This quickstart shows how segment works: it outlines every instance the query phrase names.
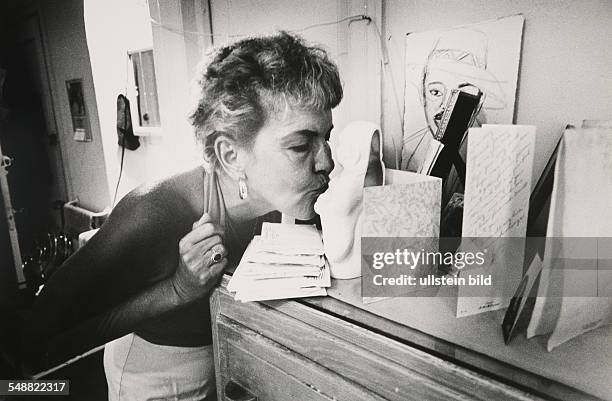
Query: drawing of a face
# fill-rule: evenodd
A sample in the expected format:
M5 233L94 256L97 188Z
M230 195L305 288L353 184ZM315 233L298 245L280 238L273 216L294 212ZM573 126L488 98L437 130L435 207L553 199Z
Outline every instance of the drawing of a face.
M512 122L515 83L518 65L522 24L519 18L506 27L497 26L506 23L501 20L494 23L475 24L446 30L436 30L420 32L412 32L406 35L404 113L404 124L402 132L401 170L421 172L426 162L430 168L432 160L440 149L438 130L442 124L446 105L453 90L460 90L475 96L481 95L473 120L473 126L488 123ZM512 51L504 49L506 45L512 46Z
M424 98L424 109L428 127L432 135L435 134L440 124L441 119L444 112L447 99L452 89L456 89L476 95L480 92L479 88L469 82L463 77L447 71L433 70L426 71L423 84Z

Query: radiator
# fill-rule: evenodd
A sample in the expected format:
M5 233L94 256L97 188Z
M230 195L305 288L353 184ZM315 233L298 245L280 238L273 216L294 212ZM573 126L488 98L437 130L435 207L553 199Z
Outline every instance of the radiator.
M78 237L80 233L94 229L99 228L106 219L110 211L106 210L101 212L94 212L78 206L78 199L64 204L63 210L64 212L64 231L66 235L73 239Z

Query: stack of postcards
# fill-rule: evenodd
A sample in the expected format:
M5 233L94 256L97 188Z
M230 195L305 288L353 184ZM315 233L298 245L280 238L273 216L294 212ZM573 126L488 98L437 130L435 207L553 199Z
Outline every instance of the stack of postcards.
M315 226L272 223L263 223L261 236L255 236L246 250L227 287L230 292L235 292L235 299L243 302L316 296L322 296L327 295L325 288L331 286L330 270L325 258L321 234Z

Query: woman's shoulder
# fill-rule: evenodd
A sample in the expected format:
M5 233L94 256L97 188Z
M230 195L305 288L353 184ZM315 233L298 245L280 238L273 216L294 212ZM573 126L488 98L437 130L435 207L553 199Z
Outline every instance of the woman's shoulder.
M156 231L149 233L158 235L163 232L174 231L173 228L181 230L185 227L190 227L201 215L203 193L202 180L203 172L200 167L192 170L153 182L141 185L125 195L114 208L104 226L112 227L112 231L126 231L130 232L139 231L143 234L150 231Z
M129 192L117 205L111 214L119 215L130 220L161 221L166 222L197 218L200 213L203 195L202 178L204 174L202 168L200 167L154 182L144 184Z

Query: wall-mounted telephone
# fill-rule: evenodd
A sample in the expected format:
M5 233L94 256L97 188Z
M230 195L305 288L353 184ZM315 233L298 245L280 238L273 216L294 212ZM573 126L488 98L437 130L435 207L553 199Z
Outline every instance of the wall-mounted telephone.
M133 131L130 106L130 102L123 94L119 94L117 98L117 125L118 145L131 150L136 150L140 145L139 138L135 136Z

